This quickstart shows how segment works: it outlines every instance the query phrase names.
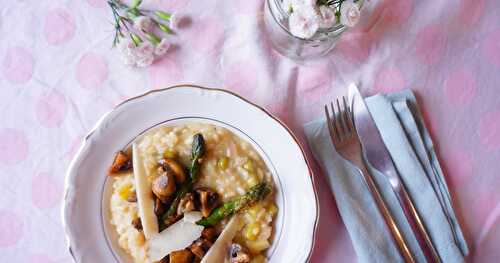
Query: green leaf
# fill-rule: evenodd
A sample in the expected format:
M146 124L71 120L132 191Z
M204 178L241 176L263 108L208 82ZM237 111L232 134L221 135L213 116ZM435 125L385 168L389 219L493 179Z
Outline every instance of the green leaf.
M173 32L169 27L161 23L157 23L157 24L160 29L161 30L166 33L168 34L172 34Z
M171 14L168 13L163 11L157 10L159 11L155 11L154 14L161 19L167 21L169 21L171 17Z
M141 37L134 33L130 33L130 36L135 45L137 46L141 43L144 41L141 38Z
M161 38L160 38L156 35L155 34L150 32L146 32L145 34L147 38L152 44L157 45L161 42Z

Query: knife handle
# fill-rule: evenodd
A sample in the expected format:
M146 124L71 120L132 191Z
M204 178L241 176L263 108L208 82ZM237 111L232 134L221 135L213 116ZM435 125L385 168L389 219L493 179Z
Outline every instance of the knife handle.
M369 172L366 167L366 163L365 165L364 162L358 166L358 170L362 175L366 184L374 199L379 211L383 218L387 227L390 230L392 238L404 260L407 263L415 263L415 260L400 230L391 214L374 181L371 174Z
M397 179L397 184L393 184L392 186L395 193L411 228L424 255L428 263L437 263L441 262L440 258L420 217L413 203L400 179L396 173L395 175L390 175L389 178Z

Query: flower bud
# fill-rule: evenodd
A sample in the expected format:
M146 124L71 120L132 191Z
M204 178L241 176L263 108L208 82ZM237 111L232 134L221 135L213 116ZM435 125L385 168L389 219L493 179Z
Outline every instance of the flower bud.
M360 10L357 4L352 1L353 0L347 0L349 1L342 2L340 9L340 23L348 27L352 27L356 25L359 22L360 18Z
M316 9L313 7L302 6L301 8L295 9L289 18L289 23L290 31L294 36L305 39L309 39L316 33L319 28L319 15Z

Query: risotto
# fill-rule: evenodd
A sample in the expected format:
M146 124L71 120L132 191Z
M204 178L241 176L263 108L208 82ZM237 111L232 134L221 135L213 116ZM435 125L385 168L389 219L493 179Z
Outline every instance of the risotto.
M113 178L113 193L110 200L111 206L111 222L118 234L118 244L137 262L204 262L209 254L213 255L218 239L226 238L225 228L232 217L238 217L240 222L237 226L234 234L230 236L231 246L227 248L227 259L231 262L266 262L265 251L271 244L273 232L273 221L278 209L274 201L272 177L265 163L252 146L225 128L209 124L191 123L177 126L162 126L152 129L135 141L135 150L130 149L117 155L109 173ZM194 237L201 235L184 248L174 251L168 250L169 254L160 260L152 258L156 248L153 240L181 228L180 224L190 224L186 220L188 213L198 213L200 218L188 228L193 230ZM149 188L144 196L138 187L136 158L140 158L147 184ZM148 198L152 198L152 205L157 222L146 222ZM167 236L164 240L175 239L178 236ZM148 236L148 231L154 232ZM159 250L167 250L163 247Z

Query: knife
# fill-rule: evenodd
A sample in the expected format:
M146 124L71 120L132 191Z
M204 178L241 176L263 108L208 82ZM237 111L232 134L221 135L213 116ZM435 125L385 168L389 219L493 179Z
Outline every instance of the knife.
M352 84L349 87L348 92L354 117L354 121L356 130L360 139L364 155L367 162L374 168L386 176L397 198L407 220L417 240L419 246L428 262L441 262L440 258L416 209L410 197L407 192L394 164L389 152L384 143L377 127L371 116L362 96L359 91L356 85Z

